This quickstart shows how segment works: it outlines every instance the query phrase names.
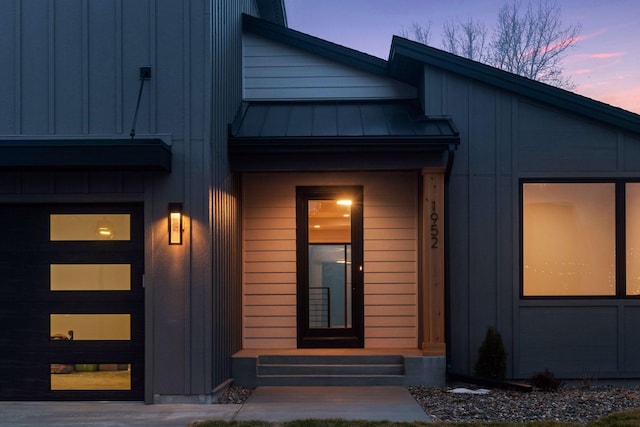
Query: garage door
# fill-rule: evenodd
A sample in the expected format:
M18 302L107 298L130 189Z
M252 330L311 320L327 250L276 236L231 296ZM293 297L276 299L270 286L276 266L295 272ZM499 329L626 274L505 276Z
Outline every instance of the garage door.
M144 291L143 287L144 249L143 210L141 205L8 205L0 205L0 236L4 237L0 250L0 372L0 400L142 400L144 395Z

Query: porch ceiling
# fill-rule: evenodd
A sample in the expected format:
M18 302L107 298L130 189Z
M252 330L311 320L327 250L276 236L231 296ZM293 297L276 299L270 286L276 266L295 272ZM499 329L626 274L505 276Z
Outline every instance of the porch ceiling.
M232 169L240 171L387 169L411 169L425 167L445 167L448 153L459 144L459 134L451 119L446 117L430 118L423 115L421 108L413 101L398 100L392 101L330 102L245 102L230 128L229 137L229 153Z

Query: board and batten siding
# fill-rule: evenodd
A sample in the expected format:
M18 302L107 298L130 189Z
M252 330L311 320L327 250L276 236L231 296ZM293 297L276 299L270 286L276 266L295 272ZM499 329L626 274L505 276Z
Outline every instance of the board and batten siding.
M495 326L501 334L507 353L507 377L522 379L547 368L560 378L598 377L603 378L637 378L640 367L640 338L636 330L640 317L640 301L632 298L521 298L521 179L609 180L619 178L636 180L640 175L640 142L636 136L610 125L488 85L472 79L426 65L424 71L424 92L421 97L427 114L451 116L461 136L448 184L447 245L449 263L447 271L448 295L448 362L451 373L472 374L479 348L489 326Z
M416 98L417 92L415 87L397 81L361 71L289 46L254 35L244 33L243 38L244 82L244 100L346 100Z
M292 173L262 174L244 174L243 182L243 348L296 348L296 186L341 185L362 185L364 189L364 230L365 348L417 348L418 342L418 249L418 178L416 172L350 173L296 174Z
M140 89L139 68L150 65L152 78L143 85L135 129L137 137L152 135L172 144L172 174L129 171L0 170L0 203L44 202L48 203L145 202L146 383L145 400L150 401L157 395L203 395L231 377L231 355L241 348L241 291L239 185L226 160L227 127L242 102L242 13L259 14L255 0L155 0L139 1L117 0L2 0L0 10L0 139L29 138L51 140L73 138L129 138ZM184 245L168 246L166 238L167 202L184 202L185 218Z

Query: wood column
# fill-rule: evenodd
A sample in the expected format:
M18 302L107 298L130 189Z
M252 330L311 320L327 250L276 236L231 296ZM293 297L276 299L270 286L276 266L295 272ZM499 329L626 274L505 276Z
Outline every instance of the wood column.
M421 261L421 294L422 350L424 355L441 356L446 356L445 333L444 246L444 171L438 170L422 169L422 210Z

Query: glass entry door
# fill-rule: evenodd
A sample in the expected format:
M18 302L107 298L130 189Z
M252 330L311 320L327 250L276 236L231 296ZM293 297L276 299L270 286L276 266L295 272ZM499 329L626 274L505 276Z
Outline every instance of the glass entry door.
M297 231L298 251L297 257L298 347L363 347L363 335L362 239L362 187L299 187L297 196L298 210L298 227Z

